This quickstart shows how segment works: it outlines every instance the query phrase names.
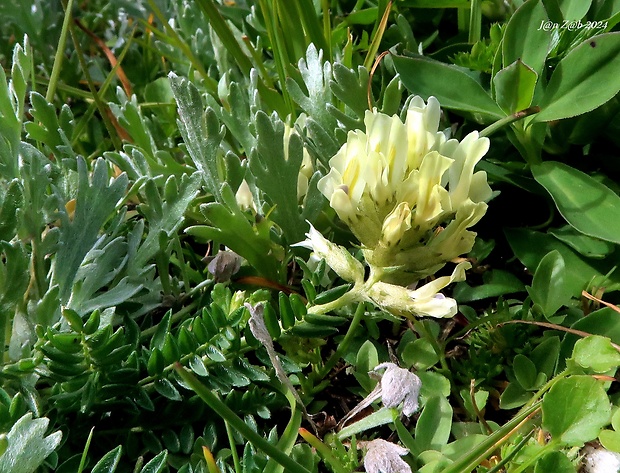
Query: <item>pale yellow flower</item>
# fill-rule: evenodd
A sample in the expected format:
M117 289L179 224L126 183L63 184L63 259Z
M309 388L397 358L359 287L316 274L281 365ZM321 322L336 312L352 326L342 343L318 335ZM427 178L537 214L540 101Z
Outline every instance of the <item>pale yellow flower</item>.
M465 270L471 267L470 262L462 262L457 265L451 275L438 278L414 290L402 286L384 282L380 280L382 272L372 271L368 279L364 280L364 268L361 262L356 259L344 248L329 241L310 224L310 231L306 234L307 239L292 246L299 246L311 249L316 257L324 259L327 265L343 279L354 284L353 288L343 297L346 302L359 302L364 301L371 302L383 309L396 315L409 316L452 317L457 311L457 305L455 300L438 293L442 288L455 281L461 281L465 279ZM314 313L321 313L339 307L329 303L324 306L316 306L311 309Z
M331 206L361 242L365 257L371 268L389 268L384 280L401 284L408 284L435 273L447 262L469 251L473 245L475 233L467 230L484 216L491 193L484 171L474 172L474 167L488 149L489 141L473 131L461 141L449 139L439 130L440 106L435 97L430 97L427 104L419 97L413 97L406 111L404 123L397 115L391 117L376 111L367 111L365 117L366 131L357 130L349 132L347 141L330 161L330 172L318 182L318 188L329 200Z

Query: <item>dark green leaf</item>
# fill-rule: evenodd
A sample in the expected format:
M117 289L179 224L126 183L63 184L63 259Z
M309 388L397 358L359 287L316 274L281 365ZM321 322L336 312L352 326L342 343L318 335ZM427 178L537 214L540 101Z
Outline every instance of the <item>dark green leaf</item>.
M569 225L556 229L549 229L549 233L585 257L601 259L613 253L615 245L609 242L588 236L578 231Z
M620 243L620 197L607 187L586 174L563 163L552 161L547 161L532 167L534 177L551 195L559 211L568 223L583 234L615 243Z
M394 65L405 86L411 93L419 95L426 100L431 96L435 96L443 107L462 111L478 113L486 117L494 120L504 117L505 114L482 86L479 80L473 78L470 72L456 66L450 65L424 57L393 56Z
M574 473L575 469L573 464L563 452L555 451L557 452L550 452L537 461L535 466L534 473L546 473L550 472L559 473Z
M540 306L544 315L549 318L562 307L570 302L572 294L571 288L566 284L565 275L567 271L565 262L559 251L555 250L547 254L540 262L535 272L532 284L528 291L534 303Z
M119 446L112 450L102 457L100 461L93 467L91 473L114 473L120 461L121 456L122 452L122 448L119 444Z
M168 452L164 450L147 463L142 469L140 473L161 473L164 469L166 467Z
M165 378L159 378L154 381L154 386L156 391L164 397L173 401L181 401L182 398L179 392L169 380Z

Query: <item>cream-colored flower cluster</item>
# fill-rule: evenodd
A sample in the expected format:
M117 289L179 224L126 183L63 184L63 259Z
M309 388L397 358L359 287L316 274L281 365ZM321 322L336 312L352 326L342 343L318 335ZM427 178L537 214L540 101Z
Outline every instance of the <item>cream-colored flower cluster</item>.
M484 171L474 172L474 166L488 150L489 140L478 136L478 132L472 132L461 141L449 139L439 129L440 109L438 101L431 96L426 105L420 97L415 97L409 102L404 123L398 116L388 116L375 110L366 112L365 120L366 130L349 131L348 140L330 161L330 171L318 184L319 189L329 200L332 207L361 243L365 258L370 267L383 273L381 280L406 285L433 274L447 262L469 251L474 243L475 233L468 230L485 214L491 192Z

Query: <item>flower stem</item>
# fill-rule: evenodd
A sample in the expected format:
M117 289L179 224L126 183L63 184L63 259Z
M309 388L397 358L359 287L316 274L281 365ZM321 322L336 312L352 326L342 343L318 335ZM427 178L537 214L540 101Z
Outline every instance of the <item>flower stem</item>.
M245 438L257 448L261 450L285 468L298 473L311 473L310 471L274 446L252 429L233 411L210 390L205 387L198 379L181 365L177 362L175 369L181 378L208 406L241 434Z
M360 324L365 311L365 303L359 303L353 318L345 336L338 346L336 350L318 373L320 378L325 377L337 363L348 348L350 343L357 328Z

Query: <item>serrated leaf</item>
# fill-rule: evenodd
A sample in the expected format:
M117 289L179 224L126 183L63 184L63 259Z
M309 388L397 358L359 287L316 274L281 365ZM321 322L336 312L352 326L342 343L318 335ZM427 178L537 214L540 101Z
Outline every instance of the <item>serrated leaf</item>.
M78 170L78 190L77 194L75 212L72 221L66 211L60 214L61 219L59 249L56 255L52 280L59 285L61 300L66 303L70 295L72 285L80 265L86 255L94 245L102 227L109 217L124 194L128 184L128 177L124 174L113 180L108 179L108 167L103 159L99 159L94 162L91 182L89 182L87 166L83 158L78 158L77 162Z
M49 423L49 419L45 418L32 419L32 413L29 412L21 417L13 426L7 435L8 444L6 449L0 457L0 471L4 472L19 473L33 473L56 448L60 443L62 435L60 431L55 432L50 435L45 436Z
M150 197L140 208L144 213L148 222L148 233L144 241L140 246L132 263L136 270L141 270L144 266L156 253L159 249L159 236L163 231L169 238L179 229L183 222L186 209L197 194L200 187L200 173L195 173L190 176L184 175L178 180L176 176L169 176L164 186L164 196L161 195L153 180L146 181L145 187Z
M61 127L56 112L56 107L52 104L48 103L44 97L36 92L30 93L30 101L32 105L30 112L35 121L25 123L24 127L28 134L28 138L44 144L59 158L64 157L75 158L75 153L72 148L70 140L72 136L67 136ZM63 108L63 113L72 117L70 109L65 105Z
M326 105L332 102L330 86L330 81L332 77L331 64L327 61L323 61L323 56L322 51L318 51L311 42L306 51L306 58L301 58L298 64L299 70L303 79L306 91L303 91L298 83L291 78L287 78L286 85L287 90L293 100L311 117L322 126L327 129L332 129L336 127L336 121L327 110Z
M11 241L17 232L18 226L18 216L19 208L24 205L23 189L19 180L15 179L8 184L8 186L0 197L0 240Z
M179 129L187 146L188 151L193 162L201 172L204 183L209 192L219 200L221 181L218 170L217 157L221 141L225 133L225 128L220 126L216 116L212 109L204 110L200 94L194 85L187 79L179 77L171 72L169 76L172 90L178 106L180 120L178 122Z
M256 180L256 184L268 197L275 208L269 217L282 228L289 242L297 242L303 239L306 225L301 216L297 194L297 181L303 158L303 147L300 137L295 133L291 133L287 144L284 136L284 123L274 115L270 117L260 110L255 117L257 136L256 146L250 154L250 160L249 167Z
M272 242L270 235L270 229L274 224L265 218L257 222L250 223L247 216L237 206L234 195L230 187L225 184L222 188L222 197L226 205L214 202L201 206L201 211L210 224L191 226L184 231L206 241L214 240L220 242L225 242L230 249L244 258L258 271L266 277L275 280L279 280L281 271L280 262L284 256L283 248Z

